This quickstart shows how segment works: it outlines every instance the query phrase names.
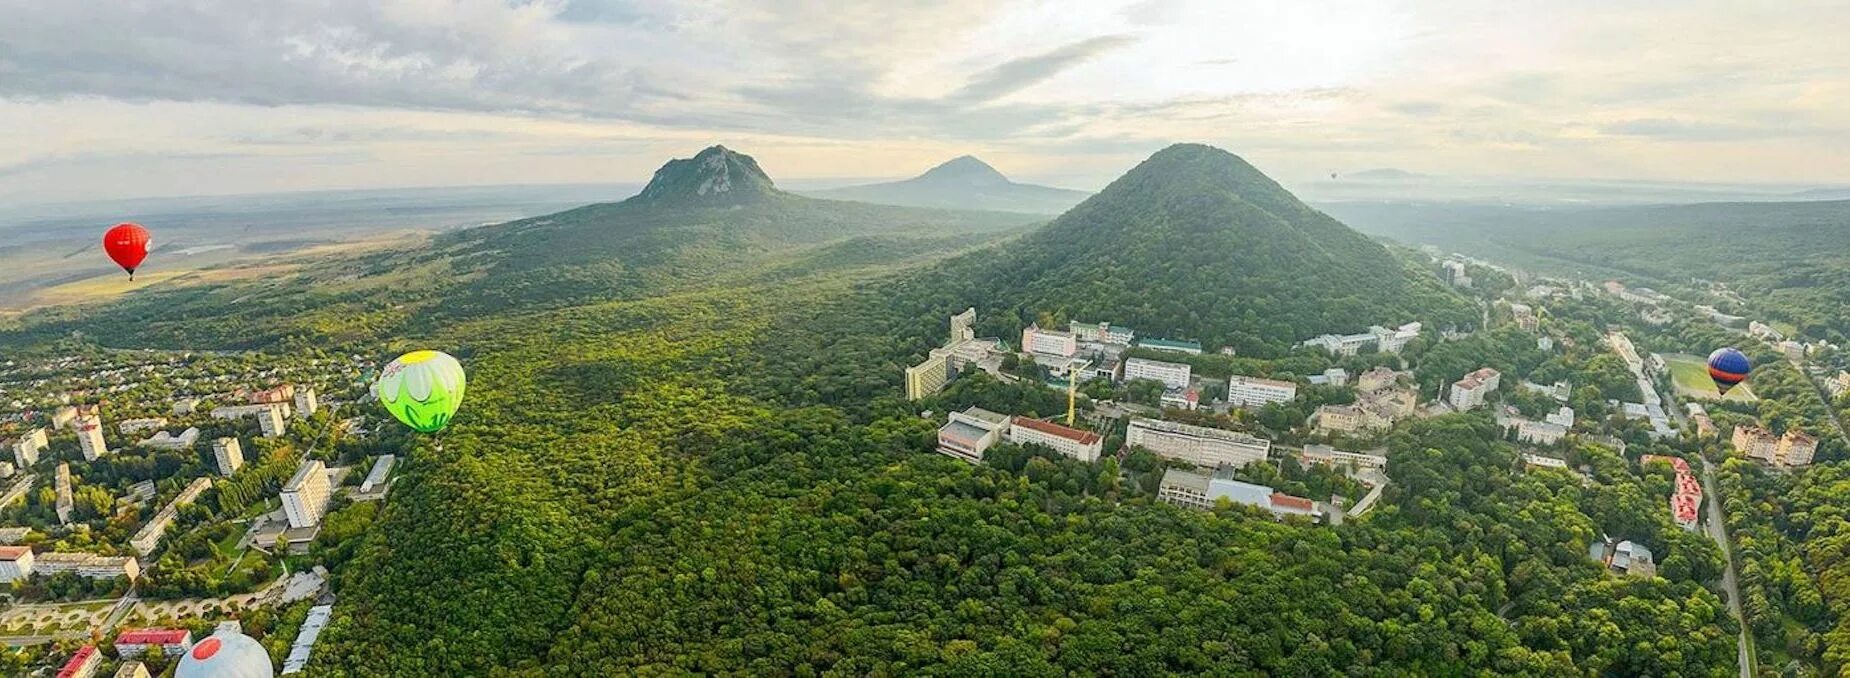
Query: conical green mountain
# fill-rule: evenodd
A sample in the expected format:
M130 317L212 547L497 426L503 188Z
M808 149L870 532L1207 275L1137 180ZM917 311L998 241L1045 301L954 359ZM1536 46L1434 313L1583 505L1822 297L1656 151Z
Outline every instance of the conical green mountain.
M964 155L941 164L914 178L901 181L846 187L809 193L817 197L895 205L1007 211L1056 215L1085 199L1088 194L1081 191L1013 182L991 166L976 157Z
M1358 332L1373 324L1396 325L1418 319L1467 323L1470 311L1431 276L1405 265L1379 244L1305 204L1239 156L1200 144L1177 144L1155 154L1091 198L987 260L970 264L981 270L962 273L986 281L996 300L1014 306L1028 320L1039 314L1129 326L1146 335L1197 340L1247 351L1280 351L1292 343L1324 332Z
M751 156L736 152L718 144L703 150L694 157L671 160L656 171L651 180L632 202L671 206L725 206L760 202L780 195L772 180Z

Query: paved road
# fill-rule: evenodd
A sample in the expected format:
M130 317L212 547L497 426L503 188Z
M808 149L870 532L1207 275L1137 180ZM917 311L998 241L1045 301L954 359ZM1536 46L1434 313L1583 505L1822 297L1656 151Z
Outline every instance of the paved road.
M1726 565L1723 575L1722 583L1731 613L1742 628L1737 641L1741 674L1743 678L1753 678L1754 653L1748 627L1745 621L1732 553L1721 507L1720 495L1716 492L1713 477L1713 465L1704 458L1702 481L1705 493L1708 497L1707 505L1708 517L1705 531L1715 540L1723 553Z

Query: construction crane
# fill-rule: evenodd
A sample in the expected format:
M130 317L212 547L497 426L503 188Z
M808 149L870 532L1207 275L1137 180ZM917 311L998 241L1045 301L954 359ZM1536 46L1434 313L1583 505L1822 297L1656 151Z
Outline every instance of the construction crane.
M1068 405L1065 422L1068 427L1075 425L1076 392L1079 381L1079 372L1089 363L1081 360L1072 360L1067 364L1068 369L1067 376L1069 382L1068 389Z

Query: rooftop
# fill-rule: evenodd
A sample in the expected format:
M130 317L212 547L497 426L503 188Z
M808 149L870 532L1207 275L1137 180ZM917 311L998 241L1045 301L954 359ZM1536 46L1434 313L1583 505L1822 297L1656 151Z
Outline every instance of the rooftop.
M122 632L116 639L116 644L182 644L190 640L190 632L184 629L130 629Z
M939 429L939 437L946 437L963 442L974 443L990 432L961 421L951 421Z
M1139 346L1148 348L1165 349L1181 349L1199 351L1202 347L1201 343L1194 341L1176 340L1156 338L1145 338L1138 341Z
M284 486L282 491L287 492L299 490L302 484L312 473L323 472L324 466L319 460L311 460L304 463Z
M1100 436L1096 433L1049 422L1018 416L1013 419L1013 426L1023 427L1046 434L1068 439L1083 445L1091 445L1101 440Z
M1235 375L1229 378L1230 385L1237 383L1260 385L1282 388L1291 388L1296 386L1294 382L1257 377L1240 375Z
M0 561L16 561L32 551L29 546L0 546Z

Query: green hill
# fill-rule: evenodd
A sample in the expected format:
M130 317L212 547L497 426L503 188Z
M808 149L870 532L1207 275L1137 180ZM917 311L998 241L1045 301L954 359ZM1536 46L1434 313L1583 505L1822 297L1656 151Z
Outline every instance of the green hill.
M1134 328L1145 335L1200 340L1210 346L1231 345L1243 352L1276 351L1319 333L1360 331L1372 324L1392 325L1423 318L1445 324L1471 322L1473 314L1435 279L1398 261L1386 248L1306 205L1238 156L1209 146L1181 143L1158 152L1085 202L993 255L975 255L939 275L969 280L983 295L966 301L1017 310L1027 321L1044 312L1066 319L1105 320Z
M914 178L901 181L847 187L808 192L817 197L895 205L990 210L1044 214L1059 214L1085 199L1089 194L1081 191L1014 182L980 159L966 155L947 161Z

